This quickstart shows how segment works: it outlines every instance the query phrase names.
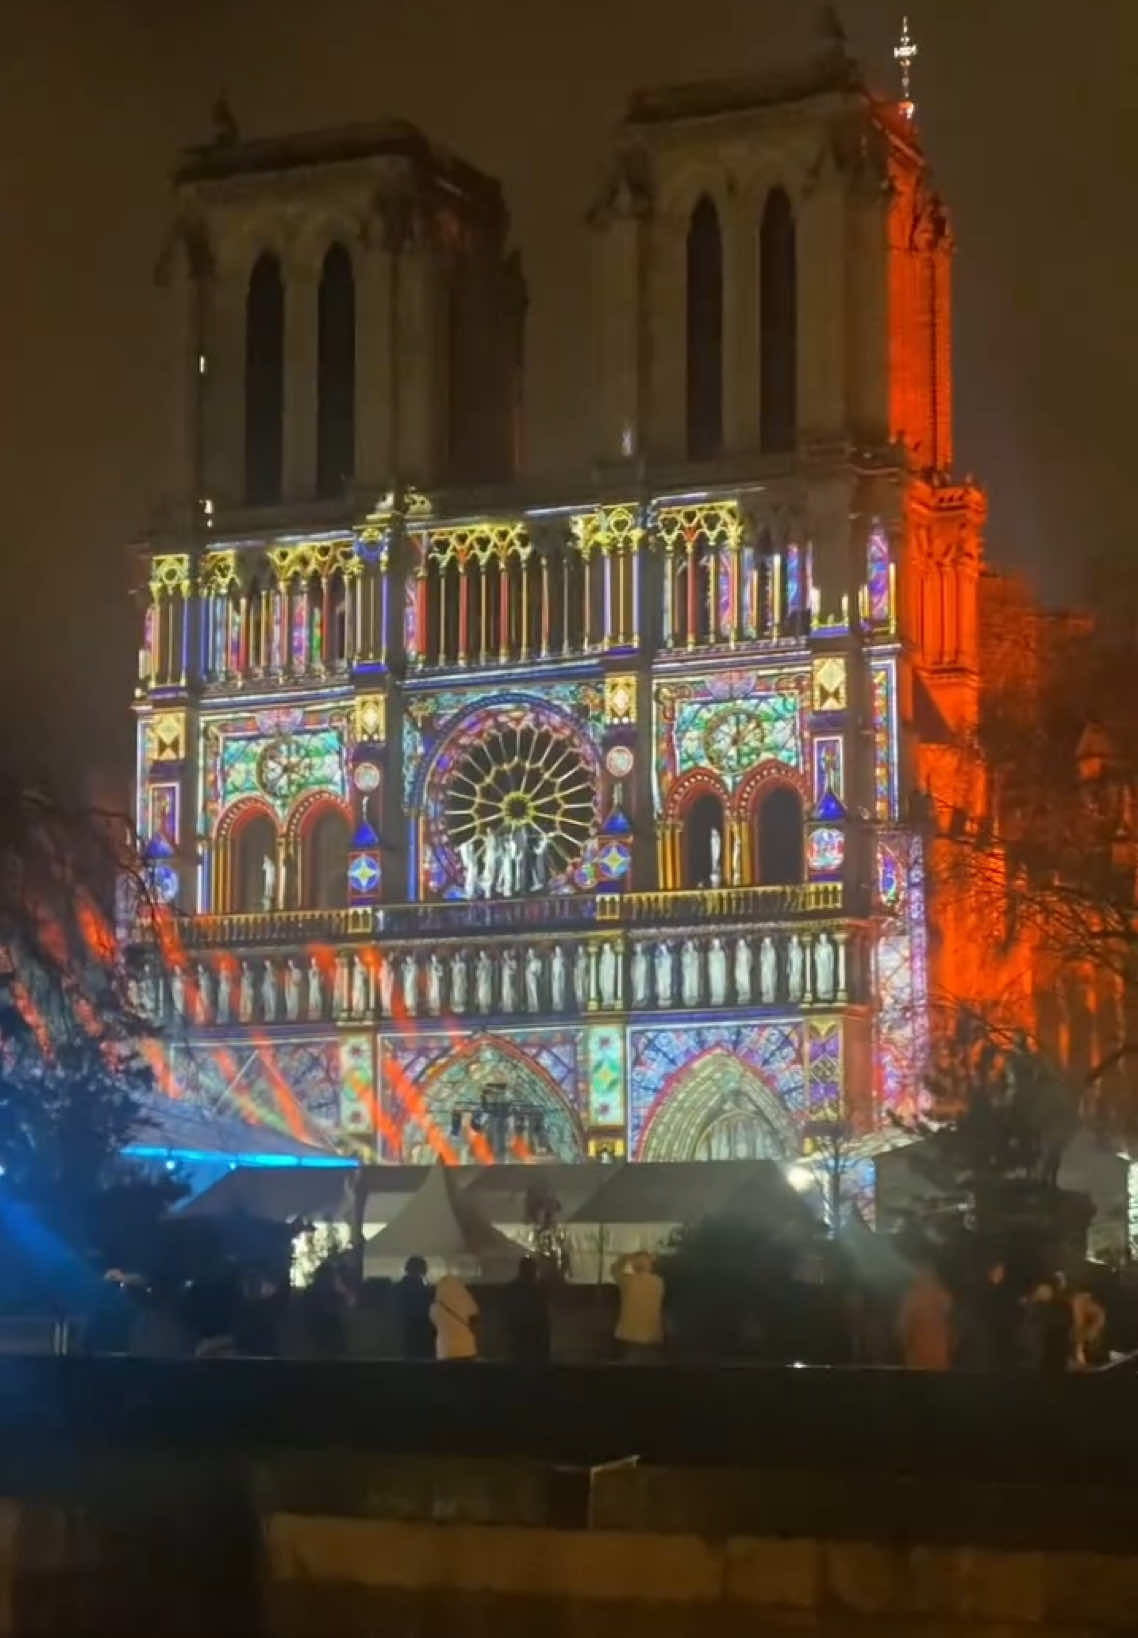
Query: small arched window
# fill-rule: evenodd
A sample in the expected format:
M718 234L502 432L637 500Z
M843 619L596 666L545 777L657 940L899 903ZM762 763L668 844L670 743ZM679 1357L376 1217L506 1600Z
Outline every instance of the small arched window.
M278 503L282 494L283 446L284 291L279 259L268 251L258 258L250 276L246 304L245 402L245 490L247 503L256 505Z
M317 492L323 497L340 495L355 473L355 299L353 270L350 255L342 244L332 244L324 259L318 298L317 469Z
M792 452L796 444L797 418L797 279L795 223L789 196L778 186L768 193L760 228L760 448L766 453Z
M803 806L799 794L788 785L776 784L764 794L758 806L756 825L758 880L763 885L788 885L802 882L804 874Z
M712 792L706 792L693 801L685 814L683 827L684 847L684 886L688 888L715 886L722 882L724 829L724 811L722 801Z
M318 815L305 836L302 889L305 907L319 909L343 908L347 902L347 872L350 837L348 819L337 810L326 808Z
M686 324L687 328L687 454L695 460L718 454L722 445L722 322L723 312L722 246L718 214L711 198L703 194L693 210L687 236Z
M230 908L237 913L250 913L275 909L277 881L277 830L269 816L263 812L252 814L237 825L232 837L230 857Z

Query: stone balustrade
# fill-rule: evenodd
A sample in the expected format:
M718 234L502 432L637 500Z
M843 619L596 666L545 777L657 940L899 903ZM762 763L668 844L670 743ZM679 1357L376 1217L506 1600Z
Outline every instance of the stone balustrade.
M785 885L707 888L694 890L533 895L510 899L440 901L331 909L302 909L182 916L173 921L173 942L191 950L335 943L345 939L395 939L430 935L478 937L479 933L563 928L568 931L653 925L679 927L714 921L746 920L761 923L780 918L832 914L843 909L843 888L841 882L818 882ZM138 937L145 938L148 930L141 927Z
M155 970L139 984L138 1005L159 1021L221 1026L445 1017L557 1017L602 1012L843 1003L851 998L847 930L806 926L799 929L732 930L638 937L602 932L574 939L458 944L430 949L401 946L257 957L186 960L164 975Z

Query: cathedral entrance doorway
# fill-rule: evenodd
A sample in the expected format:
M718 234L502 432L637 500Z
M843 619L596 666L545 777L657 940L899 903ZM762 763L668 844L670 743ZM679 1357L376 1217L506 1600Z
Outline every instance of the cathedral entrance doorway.
M703 1055L682 1072L661 1104L645 1135L639 1158L645 1161L771 1159L783 1164L797 1151L797 1139L790 1117L780 1101L751 1067L725 1050L715 1049Z

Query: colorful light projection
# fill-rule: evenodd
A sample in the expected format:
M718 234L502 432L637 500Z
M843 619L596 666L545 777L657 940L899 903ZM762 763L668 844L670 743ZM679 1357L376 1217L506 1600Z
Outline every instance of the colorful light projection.
M895 663L891 658L873 663L871 670L874 759L875 816L880 822L898 818L899 809L898 790L896 696L896 678Z
M888 538L880 522L875 521L867 545L867 610L870 623L876 627L892 625L892 578Z
M440 1135L447 1148L448 1163L491 1163L496 1148L505 1148L504 1159L573 1161L584 1157L584 1119L589 1105L589 1067L585 1058L585 1029L557 1031L522 1031L460 1036L455 1032L422 1030L380 1037L381 1099L386 1118L383 1158L410 1164L431 1163L439 1153ZM480 1113L484 1093L488 1104L508 1109L509 1119L502 1131L490 1131Z
M845 832L837 826L814 826L807 831L806 863L810 876L831 877L841 874L845 856Z
M876 1077L879 1108L907 1115L916 1112L920 1093L920 1079L927 1052L927 936L923 848L918 834L891 831L878 837L876 868L879 907L886 916L873 952L873 983L879 1006L876 1021Z
M763 1119L773 1120L777 1109L789 1143L792 1126L804 1116L806 1098L805 1027L799 1022L761 1022L632 1027L629 1031L630 1148L633 1155L643 1159L646 1133L666 1105L683 1091L685 1079L702 1060L714 1054L714 1082L722 1094L758 1083L774 1102L763 1104ZM693 1104L690 1121L677 1121L674 1150L666 1141L652 1159L687 1160L695 1158L693 1147L697 1140L700 1109ZM715 1088L700 1082L699 1092L714 1095Z
M732 670L700 677L658 681L655 688L655 777L658 812L662 810L671 786L683 773L710 766L731 790L759 763L772 760L798 772L804 767L805 733L803 723L805 673L764 673Z
M524 693L426 695L412 702L404 723L404 773L407 810L422 820L413 841L409 883L410 895L468 896L459 849L466 840L524 826L530 849L538 838L546 838L546 891L559 892L592 885L621 863L615 857L624 843L600 835L600 754L603 696L597 685L561 685L545 687L541 699Z

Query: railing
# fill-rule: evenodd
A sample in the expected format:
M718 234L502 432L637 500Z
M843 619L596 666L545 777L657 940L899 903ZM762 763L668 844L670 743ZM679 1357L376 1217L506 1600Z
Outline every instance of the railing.
M176 937L189 949L237 947L304 945L350 939L413 939L430 935L476 937L480 934L641 926L696 926L705 922L765 922L811 914L840 912L843 908L843 889L840 881L782 885L710 888L689 890L561 895L531 895L512 899L437 901L373 907L210 914L182 917L175 923Z
M841 910L843 900L841 882L818 882L783 885L730 887L599 895L597 902L597 919L604 922L637 923L684 923L713 918L752 920L812 912Z
M371 906L345 908L209 914L181 917L175 924L176 937L188 948L200 948L273 944L303 944L369 936L375 923Z
M219 961L204 955L163 973L155 965L140 984L139 1005L162 1024L183 1019L197 1025L301 1024L318 1021L361 1022L447 1017L557 1017L629 1010L655 1012L754 1005L805 1007L848 1003L862 993L857 934L844 927L816 923L760 930L712 928L630 936L619 929L498 937L491 944L477 936L445 946L406 943L383 949L345 949L318 954L290 953Z

